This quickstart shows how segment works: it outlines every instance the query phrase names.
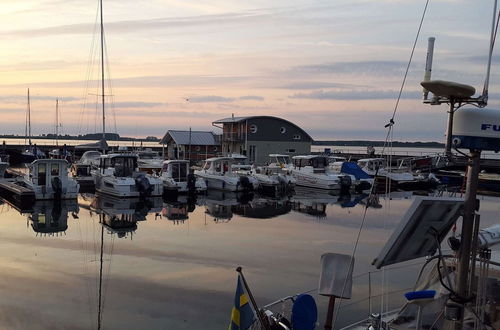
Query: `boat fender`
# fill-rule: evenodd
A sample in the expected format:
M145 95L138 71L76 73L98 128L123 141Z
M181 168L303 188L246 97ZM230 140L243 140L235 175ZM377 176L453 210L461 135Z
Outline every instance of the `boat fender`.
M303 330L314 330L317 320L317 306L314 299L311 295L307 294L300 294L295 301L292 308L292 314L291 318L292 324L292 329Z
M51 181L51 185L53 190L54 198L58 199L61 198L62 192L62 183L60 178L58 177L54 177Z

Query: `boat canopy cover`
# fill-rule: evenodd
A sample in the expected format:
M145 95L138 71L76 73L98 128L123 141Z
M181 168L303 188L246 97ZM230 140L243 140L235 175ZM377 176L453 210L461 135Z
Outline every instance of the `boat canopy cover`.
M75 146L75 149L96 150L108 150L109 148L109 147L106 141L101 140L96 142L85 144L83 144Z
M361 169L359 165L358 165L354 162L344 162L342 165L341 169L341 173L349 174L355 176L356 179L370 179L371 177L365 172Z
M314 330L317 320L317 306L314 299L311 295L307 294L300 294L296 299L293 305L291 317L292 325L293 330Z

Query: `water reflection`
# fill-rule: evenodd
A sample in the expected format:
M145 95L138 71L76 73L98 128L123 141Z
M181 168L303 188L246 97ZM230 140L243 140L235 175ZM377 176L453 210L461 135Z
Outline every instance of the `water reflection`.
M258 197L260 198L255 198L246 204L237 204L232 207L232 211L240 216L249 218L266 219L273 218L289 213L292 209L291 203L289 197L273 198L268 198Z
M65 200L57 201L49 200L47 201L37 201L32 207L29 213L27 213L27 218L30 223L32 228L37 234L37 236L58 236L65 233L68 227L68 214L71 213L74 219L79 217L77 215L79 210L77 200Z
M162 201L161 197L154 197L146 199L136 198L119 198L103 194L96 194L90 205L89 209L99 215L99 221L111 234L115 234L120 238L128 237L132 238L133 233L137 228L137 221L146 221L146 217L150 212L159 213L162 209Z
M164 198L163 203L163 207L161 211L161 216L171 221L175 225L182 224L189 218L189 214L195 210L197 203L202 202L204 203L204 199L202 198L197 199L197 196L193 196L179 195L180 196L170 197Z
M246 205L253 199L254 195L250 193L232 192L227 191L209 190L205 197L205 214L213 217L213 221L217 223L221 223L230 221L233 216L233 207L239 205Z
M291 206L294 211L313 216L319 219L323 219L327 217L327 205L338 205L344 208L351 208L364 201L369 196L365 194L353 195L349 194L335 195L328 192L328 191L316 189L306 189L297 189L295 194L291 198Z

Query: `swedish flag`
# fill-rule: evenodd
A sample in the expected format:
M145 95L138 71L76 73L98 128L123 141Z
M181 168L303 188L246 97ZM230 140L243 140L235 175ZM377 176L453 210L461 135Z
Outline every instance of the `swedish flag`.
M237 286L236 291L234 303L231 314L231 321L229 326L229 330L245 330L249 328L255 321L255 314L249 303L247 295L244 291L240 276L238 276Z

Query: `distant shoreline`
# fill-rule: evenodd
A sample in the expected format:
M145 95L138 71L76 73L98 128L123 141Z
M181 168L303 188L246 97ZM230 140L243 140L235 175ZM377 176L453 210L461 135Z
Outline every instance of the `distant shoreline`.
M149 136L144 138L122 137L117 134L111 133L106 133L106 141L131 141L154 142L158 142L161 140L157 137ZM75 135L58 135L57 139L63 140L101 140L102 136L102 133L96 133L92 134L88 134L73 136ZM45 139L52 140L56 139L56 135L54 134L43 134L41 135L32 135L31 138L34 139ZM0 139L27 139L28 137L21 135L0 135Z
M384 146L385 141L380 141L358 140L323 140L319 141L313 141L311 145L318 146L367 146L380 147ZM435 142L405 142L395 141L391 143L393 147L398 147L421 148L443 148L445 143Z

